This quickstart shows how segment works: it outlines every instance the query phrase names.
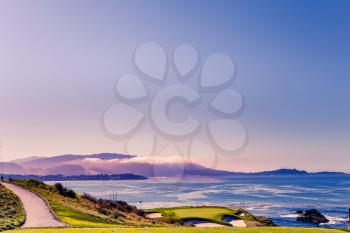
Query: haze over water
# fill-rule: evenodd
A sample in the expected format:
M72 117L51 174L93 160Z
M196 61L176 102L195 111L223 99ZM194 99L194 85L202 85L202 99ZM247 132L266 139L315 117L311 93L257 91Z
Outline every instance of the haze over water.
M111 193L117 193L118 200L126 201L140 208L140 201L142 201L142 208L148 208L187 205L220 205L237 208L243 208L254 214L268 217L278 225L285 226L312 226L295 220L295 211L299 209L315 208L322 212L331 221L326 225L321 225L321 227L346 227L347 210L350 206L350 177L296 177L290 176L288 177L236 177L214 178L188 178L184 179L179 183L174 183L174 179L167 178L130 181L62 181L63 185L73 189L80 193L88 193L97 197L110 198ZM51 184L56 182L46 182Z

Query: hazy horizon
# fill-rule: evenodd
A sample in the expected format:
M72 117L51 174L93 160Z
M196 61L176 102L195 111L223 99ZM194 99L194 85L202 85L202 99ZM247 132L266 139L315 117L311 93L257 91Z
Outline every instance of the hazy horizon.
M44 155L23 157L5 161L2 162L13 162L34 158L47 158L59 156L71 155L75 155L82 156L96 154L121 154L123 153L111 152L100 152L102 153L82 154L75 154L67 153L60 155ZM267 170L233 170L221 169L224 170L235 172L258 172L275 170L284 169L289 169L304 170L297 167L277 167L279 168L275 168ZM311 172L348 172L346 171L326 170L307 170L307 169L304 171ZM147 156L145 156L131 155L141 159L142 161L139 162L150 162L148 161L147 160ZM176 160L170 160L165 160L166 162L171 164L172 163L176 164ZM193 161L186 161L184 162L192 163L192 162ZM198 163L197 164L204 166L206 166L202 164ZM220 168L216 168L219 169L220 171ZM194 163L196 163L197 162L193 162ZM154 155L153 158L155 157Z
M258 171L282 168L294 168L310 171L337 171L350 172L350 123L349 87L350 83L350 32L349 1L321 1L316 4L312 1L242 1L182 1L178 2L162 1L81 1L0 1L0 28L2 35L0 39L0 138L2 145L0 150L3 162L33 156L50 156L66 154L92 154L107 151L124 154L124 144L108 137L101 126L102 116L108 107L119 102L114 94L116 81L124 73L134 73L133 57L136 48L145 42L154 41L163 46L167 57L171 57L175 48L184 43L192 44L199 52L201 64L211 53L222 52L232 57L237 67L234 84L244 97L244 108L239 118L248 133L248 143L238 154L221 156L213 163L208 155L196 159L205 165L212 164L211 168L233 171ZM141 143L135 147L143 148L148 146ZM209 118L209 114L197 114Z

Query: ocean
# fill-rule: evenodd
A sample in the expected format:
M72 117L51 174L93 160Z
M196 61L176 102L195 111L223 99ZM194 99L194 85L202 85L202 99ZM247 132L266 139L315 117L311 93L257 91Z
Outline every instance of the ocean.
M317 177L311 176L303 176L275 177L226 177L206 178L202 177L194 178L185 178L180 180L171 178L152 178L147 180L123 181L59 181L66 187L73 189L79 193L88 193L94 196L104 198L114 198L125 201L138 207L147 208L179 206L186 205L217 205L238 208L243 208L256 215L266 216L279 226L296 226L313 227L313 225L296 221L295 211L301 209L315 208L325 215L331 221L327 224L324 224L319 227L338 227L343 228L347 227L347 211L350 206L350 177L321 176ZM56 182L45 182L51 184Z

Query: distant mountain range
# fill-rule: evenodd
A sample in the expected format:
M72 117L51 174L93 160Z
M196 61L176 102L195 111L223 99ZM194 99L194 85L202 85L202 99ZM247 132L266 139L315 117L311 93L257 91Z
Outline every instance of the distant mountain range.
M108 175L104 174L94 175L77 175L73 176L55 175L28 175L8 174L0 174L0 176L5 178L6 179L13 179L20 180L35 179L41 181L71 181L92 180L142 180L147 179L147 177L131 174L118 174Z
M303 170L291 169L277 169L279 170L267 171L251 173L238 173L232 172L236 175L243 175L248 176L246 175L255 176L350 176L350 174L345 173L341 172L308 172Z
M128 155L112 153L99 153L101 154L83 155L72 155L70 154L51 157L33 157L6 162L2 164L4 171L0 173L25 175L26 174L45 176L50 175L60 175L69 176L105 174L109 175L131 173L147 177L162 176L166 177L187 176L311 176L348 176L349 174L338 172L327 172L307 173L309 172L293 169L282 169L271 171L266 171L253 173L233 172L208 168L198 164L190 163L158 162L153 162L152 159Z

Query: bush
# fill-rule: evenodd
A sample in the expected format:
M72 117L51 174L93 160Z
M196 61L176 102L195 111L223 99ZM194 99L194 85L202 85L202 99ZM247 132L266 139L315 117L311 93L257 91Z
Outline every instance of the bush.
M57 183L54 185L58 193L63 196L66 197L74 199L77 198L77 195L73 190L65 188L61 183Z
M2 185L0 183L0 231L10 230L19 226L22 225L25 220L25 217L24 210L18 197L11 192Z
M65 191L64 189L65 189L61 183L57 183L54 185L56 189L60 195L64 195Z
M45 185L44 183L34 179L30 179L29 181L28 179L28 185L35 187L39 187Z
M92 202L92 203L96 204L98 201L96 198L91 195L87 193L84 193L82 196L82 198Z
M76 197L77 199L77 194L72 190L68 189L68 191L67 189L65 193L66 197L75 199Z
M100 206L97 210L98 210L98 212L104 215L108 215L108 213L107 209Z
M115 219L122 218L120 217L124 217L126 216L122 213L118 211L114 211L112 214L112 217Z
M84 198L88 200L89 200L97 205L97 209L99 213L109 216L115 219L117 219L121 217L125 217L122 212L138 214L139 216L143 216L144 214L145 213L141 210L137 210L136 206L132 206L127 203L123 201L115 201L103 199L99 199L97 200L93 197L88 194L84 194L83 197Z
M137 210L136 214L142 217L146 216L145 215L145 214L144 210L140 209L137 209Z

